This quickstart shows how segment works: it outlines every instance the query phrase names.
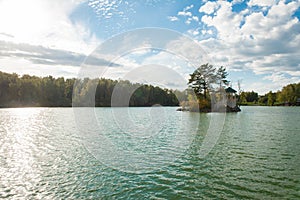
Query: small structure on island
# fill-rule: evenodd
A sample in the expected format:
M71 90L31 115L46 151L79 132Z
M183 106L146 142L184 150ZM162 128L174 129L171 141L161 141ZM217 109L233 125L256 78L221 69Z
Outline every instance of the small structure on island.
M230 87L226 88L225 90L227 98L227 106L232 108L236 107L236 93L237 91Z
M225 89L227 99L226 106L226 111L229 112L237 112L241 111L240 109L237 105L237 100L236 93L237 91L230 87L229 87Z

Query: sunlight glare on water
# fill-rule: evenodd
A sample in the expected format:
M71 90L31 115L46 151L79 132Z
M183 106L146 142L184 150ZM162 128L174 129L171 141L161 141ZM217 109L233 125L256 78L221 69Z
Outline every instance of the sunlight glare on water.
M16 193L26 197L28 191L26 190L33 188L39 181L39 170L37 167L37 161L34 154L38 153L35 139L37 138L39 133L37 130L43 128L42 123L41 115L45 109L27 108L18 108L14 109L4 109L4 116L1 115L1 127L6 127L1 133L1 165L2 163L1 172L1 184L8 188L11 193ZM9 186L12 182L17 187L10 188Z
M180 137L191 137L184 151L177 149L170 143L160 141L144 143L149 148L154 147L152 153L157 153L156 161L164 164L160 167L156 166L144 172L126 172L118 169L114 166L109 166L107 161L97 159L87 150L77 129L72 108L32 108L0 109L0 198L13 199L107 199L118 198L147 199L151 198L162 199L300 199L300 161L299 157L300 145L299 108L261 107L243 107L241 113L231 113L226 115L225 123L221 135L210 153L203 159L198 153L206 136L210 118L215 113L205 114L183 112L179 114L175 108L170 107L165 109L166 120L162 133L167 134L177 131L181 133ZM133 134L129 141L123 141L117 126L111 126L112 116L107 114L112 108L95 108L95 112L103 125L110 137L117 139L120 145L124 145L128 142L144 145L138 142L140 138ZM196 135L191 134L186 127L180 132L181 126L176 126L177 114L186 120L184 124L188 127L194 124L195 115L200 115L200 121ZM160 153L167 147L176 158L166 163ZM149 108L132 108L131 114L135 117L149 112ZM122 163L130 162L130 157L120 157ZM142 125L148 125L141 121ZM90 128L88 123L86 129Z

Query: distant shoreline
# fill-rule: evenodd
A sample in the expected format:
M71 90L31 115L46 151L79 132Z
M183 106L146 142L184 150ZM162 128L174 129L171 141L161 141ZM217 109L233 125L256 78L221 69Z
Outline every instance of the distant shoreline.
M13 106L15 107L9 106L0 106L0 109L13 108L124 108L128 107L132 108L136 108L140 107L140 108L157 107L173 107L177 108L181 106L173 106L165 105L167 106L159 105L153 105L151 106L112 106L114 107L110 106Z
M183 109L179 106L166 105L166 106L161 105L155 106L156 105L148 106L109 106L39 106L30 105L26 106L0 106L0 109L13 108L124 108L128 107L135 108L141 107L139 108L156 107L170 107L179 108L176 110L186 112L186 111L190 112L189 110L181 110ZM300 105L272 105L274 106L264 105L251 104L249 105L244 104L239 106L244 107L283 107L299 107ZM202 110L204 111L200 111L200 113L209 113L212 111ZM194 111L190 111L192 112Z
M254 104L248 103L250 104L240 104L240 106L251 106L249 107L253 106L257 106L270 107L295 107L300 106L300 104L276 104L272 105L258 104Z

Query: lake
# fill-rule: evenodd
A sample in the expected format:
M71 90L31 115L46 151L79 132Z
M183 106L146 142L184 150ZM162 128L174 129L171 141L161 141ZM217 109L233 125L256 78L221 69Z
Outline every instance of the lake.
M175 107L151 107L149 108L23 108L0 109L0 198L15 199L179 199L300 199L300 107L242 107L241 113L212 113L204 114L184 112L177 112Z

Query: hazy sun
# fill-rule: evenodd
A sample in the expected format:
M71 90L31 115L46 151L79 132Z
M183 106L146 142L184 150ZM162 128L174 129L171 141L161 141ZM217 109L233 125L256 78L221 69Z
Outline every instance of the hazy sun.
M47 7L43 1L37 0L2 0L0 3L0 22L1 26L0 28L0 32L12 35L18 39L23 39L32 37L36 34L42 31L47 27L47 22L49 21L49 17L47 13Z

